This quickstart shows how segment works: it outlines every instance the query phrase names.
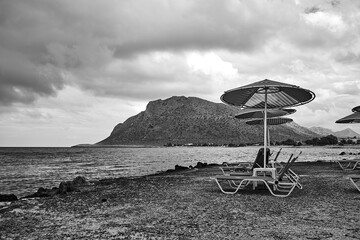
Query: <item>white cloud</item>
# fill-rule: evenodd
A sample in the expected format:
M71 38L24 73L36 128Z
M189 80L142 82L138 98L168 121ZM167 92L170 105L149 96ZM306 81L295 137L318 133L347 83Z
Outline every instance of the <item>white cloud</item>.
M323 28L335 34L340 34L344 33L347 29L347 27L341 16L332 13L322 12L316 12L314 13L304 14L303 17L306 23L317 27Z
M193 52L189 54L188 53L187 62L191 69L195 72L199 71L207 75L213 75L217 76L221 75L224 78L233 78L237 75L237 71L230 62L223 61L219 56L212 52L208 52L204 54L196 53L197 52Z
M125 100L108 98L100 98L89 95L77 88L72 87L68 87L59 92L57 97L39 99L36 103L36 107L29 108L26 104L16 104L16 111L11 111L2 114L0 121L0 132L2 133L0 139L0 146L69 146L81 143L95 143L109 136L115 125L126 120L130 116L134 115L145 109L147 102L133 102Z

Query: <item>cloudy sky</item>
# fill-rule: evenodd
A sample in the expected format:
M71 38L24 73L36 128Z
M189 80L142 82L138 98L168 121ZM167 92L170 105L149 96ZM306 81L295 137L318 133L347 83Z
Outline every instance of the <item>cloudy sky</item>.
M0 4L0 146L69 146L81 143L95 143L107 137L115 125L144 110L149 101L177 96L193 96L217 102L224 91L267 78L296 85L312 90L316 95L315 101L297 108L297 113L292 116L295 122L306 127L319 126L339 131L348 127L360 133L360 125L343 125L334 123L337 119L350 114L353 107L360 105L360 2L351 0L257 0L130 0L76 0L49 1L45 0L2 0Z

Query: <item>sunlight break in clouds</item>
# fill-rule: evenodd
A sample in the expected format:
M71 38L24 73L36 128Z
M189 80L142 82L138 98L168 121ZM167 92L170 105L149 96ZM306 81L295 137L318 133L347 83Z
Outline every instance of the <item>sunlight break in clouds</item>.
M304 15L304 20L305 18L306 23L324 28L335 34L340 34L346 31L346 25L343 21L341 16L329 13L319 12L315 12L317 13L311 13Z

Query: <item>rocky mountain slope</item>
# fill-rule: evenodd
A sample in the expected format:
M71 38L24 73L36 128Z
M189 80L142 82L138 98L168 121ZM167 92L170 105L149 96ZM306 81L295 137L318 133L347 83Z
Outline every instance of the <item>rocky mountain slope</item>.
M330 134L335 136L339 138L346 138L350 137L351 138L355 137L359 138L360 136L358 133L349 128L343 129L345 130L337 131L333 131L329 129L321 127L311 127L310 130L318 134L323 136L330 135Z
M136 115L129 118L123 123L119 123L113 130L109 137L96 144L103 145L144 144L149 144L162 145L168 143L178 144L195 143L233 144L248 143L263 143L263 126L250 126L245 123L247 121L237 119L233 117L241 111L238 107L229 106L221 103L215 103L194 97L185 97L173 97L163 100L158 100L149 102L145 110ZM270 126L271 141L283 141L290 138L296 140L304 140L319 136L319 135L295 123L292 123L279 126Z

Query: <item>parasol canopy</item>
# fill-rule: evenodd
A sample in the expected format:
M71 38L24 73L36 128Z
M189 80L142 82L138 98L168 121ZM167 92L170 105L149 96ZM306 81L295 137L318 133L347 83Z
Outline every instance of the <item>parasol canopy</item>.
M315 98L315 94L311 91L306 89L301 88L298 86L274 81L266 79L245 86L233 89L227 91L221 96L221 100L225 103L231 105L244 107L249 108L257 108L264 109L266 105L266 108L279 108L302 105L307 103L311 101ZM267 96L266 104L265 103L265 96Z
M264 110L251 110L249 111L245 111L242 113L235 116L235 118L239 119L258 118L264 118ZM291 114L296 112L296 110L294 109L269 109L267 113L267 118L270 118L283 116Z
M294 120L290 118L270 118L268 119L267 120L267 125L279 125L291 122ZM264 124L264 120L262 119L254 119L256 120L251 120L246 122L246 124L251 125L262 125ZM267 131L267 139L269 143L268 143L270 146L270 133L268 128Z
M291 122L294 120L290 118L269 118L271 119L267 119L267 124L270 125L279 125ZM256 120L251 120L246 122L246 124L251 125L262 125L264 124L264 120L262 119L254 119Z
M351 114L336 121L336 123L360 123L360 113L359 111L355 111L355 112Z
M280 108L302 105L310 102L315 98L315 94L309 90L301 88L298 86L266 79L251 84L236 88L227 91L220 97L221 101L230 105L243 107L246 108L251 108L264 109L264 153L267 148L267 109ZM266 163L266 158L264 154L264 167Z
M360 106L356 106L358 107L354 107L352 110L352 112L360 112Z

